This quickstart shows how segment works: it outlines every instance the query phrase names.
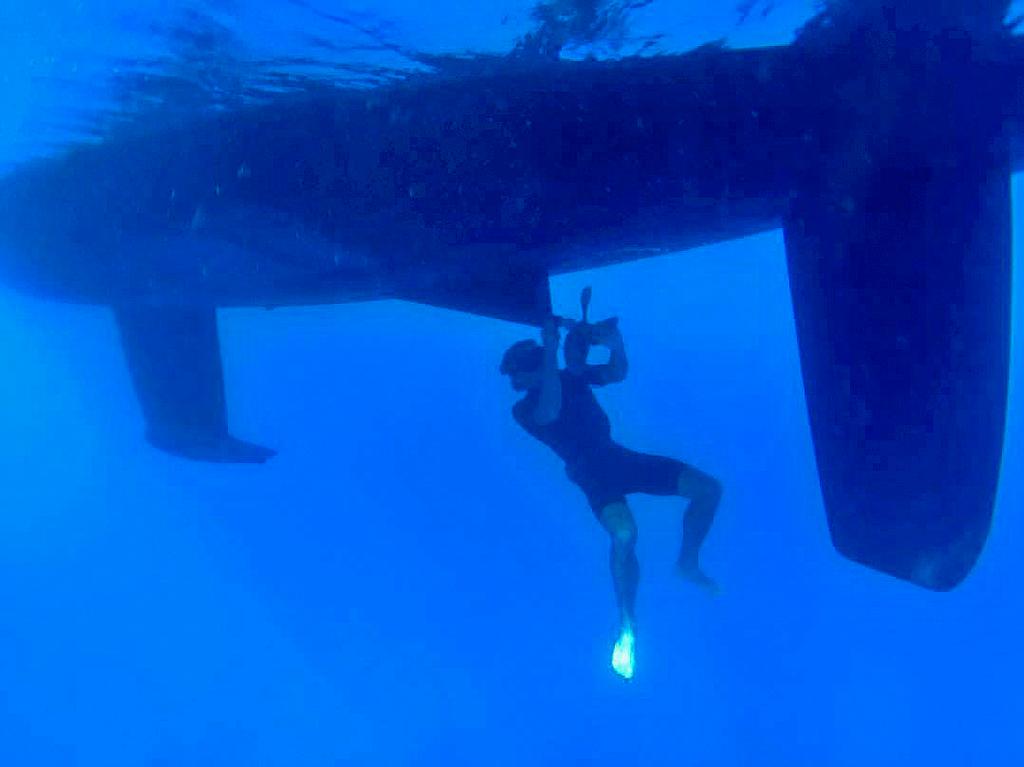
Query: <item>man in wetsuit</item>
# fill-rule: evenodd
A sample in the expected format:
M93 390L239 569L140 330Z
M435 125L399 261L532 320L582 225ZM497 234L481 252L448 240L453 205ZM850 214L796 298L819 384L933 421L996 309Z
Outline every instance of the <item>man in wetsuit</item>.
M639 572L635 546L638 531L624 496L636 492L690 499L683 523L683 540L676 568L684 578L714 593L718 587L699 569L699 550L709 531L721 496L721 484L714 478L675 459L634 452L613 442L609 419L590 388L623 381L628 370L622 337L616 323L575 324L566 336L564 352L566 368L558 369L559 330L555 318L549 318L542 329L543 346L531 340L520 341L506 351L500 368L515 390L527 393L513 408L514 419L530 434L546 444L564 460L569 479L581 488L599 521L611 536L611 569L622 628L613 652L612 667L625 678L632 677L635 636L634 608ZM587 357L590 345L603 345L611 351L607 364L588 364Z

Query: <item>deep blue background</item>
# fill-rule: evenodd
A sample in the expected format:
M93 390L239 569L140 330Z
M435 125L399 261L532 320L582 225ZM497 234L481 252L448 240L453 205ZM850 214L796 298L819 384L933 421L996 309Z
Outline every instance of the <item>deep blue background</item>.
M496 372L501 351L525 331L496 321L394 302L295 310L223 312L222 329L231 418L237 434L279 448L281 455L265 467L213 467L176 460L146 447L112 320L103 309L40 303L0 290L0 435L0 765L671 765L1011 765L1024 756L1022 523L1024 407L1020 380L1024 319L1016 312L1008 437L999 502L989 545L972 578L952 594L934 595L850 564L831 551L815 476L780 235L771 235L554 280L556 310L571 315L581 286L594 285L593 317L619 314L633 364L628 381L600 392L620 440L631 447L676 455L721 477L727 492L703 559L725 592L707 599L672 576L682 506L672 500L636 497L642 568L637 678L625 684L608 667L616 617L607 573L605 536L555 458L517 429L508 412L516 398ZM1024 186L1015 181L1015 219L1024 233ZM20 33L55 46L43 30L24 20ZM11 114L27 97L10 85Z

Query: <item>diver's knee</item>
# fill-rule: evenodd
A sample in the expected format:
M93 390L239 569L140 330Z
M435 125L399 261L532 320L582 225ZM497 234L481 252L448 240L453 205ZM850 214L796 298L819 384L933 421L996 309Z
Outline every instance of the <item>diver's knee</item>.
M612 534L615 545L627 548L631 548L635 546L637 539L637 528L634 522L629 522L631 523L615 529Z
M622 547L631 547L635 545L638 533L636 524L630 512L624 507L608 507L603 517L604 524L612 539L614 545Z
M716 478L708 474L693 470L686 470L680 476L678 482L679 495L695 500L716 504L720 501L723 491L722 483Z
M704 490L705 497L710 501L716 504L720 501L723 493L723 485L718 479L709 475Z

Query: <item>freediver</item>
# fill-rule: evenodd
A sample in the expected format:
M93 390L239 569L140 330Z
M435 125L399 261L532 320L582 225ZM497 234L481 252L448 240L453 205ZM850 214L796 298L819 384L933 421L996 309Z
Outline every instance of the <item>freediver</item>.
M527 394L513 406L513 417L528 433L551 448L565 462L567 475L584 493L594 513L611 538L611 572L620 618L620 632L612 654L612 667L622 677L630 679L634 672L635 628L635 603L640 569L636 553L637 527L624 496L634 493L682 497L690 500L683 521L683 538L676 569L683 578L715 594L718 586L699 568L698 555L712 523L723 490L717 479L673 458L634 452L612 441L609 419L591 388L623 381L629 369L622 336L615 318L592 324L585 320L590 288L583 293L583 322L549 316L542 328L542 346L531 340L520 341L505 351L500 368L515 390ZM590 346L605 346L610 354L606 364L588 364ZM569 327L564 344L565 369L559 369L558 356L560 337L559 326Z

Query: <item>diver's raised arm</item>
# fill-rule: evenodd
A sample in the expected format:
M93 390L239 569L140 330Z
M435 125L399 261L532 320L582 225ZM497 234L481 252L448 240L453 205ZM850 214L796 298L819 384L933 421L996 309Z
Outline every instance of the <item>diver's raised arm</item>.
M628 371L628 360L622 335L617 324L614 324L600 342L610 350L610 356L607 365L607 374L609 382L620 382L626 378Z
M554 317L549 317L545 322L542 329L543 351L543 360L541 370L541 382L539 398L534 416L535 423L544 424L553 422L560 414L562 403L562 391L560 374L558 366L558 351L560 339L559 331Z
M607 320L591 326L591 344L607 347L610 353L608 363L597 365L586 365L587 372L594 381L600 384L618 383L624 380L628 372L628 361L625 350L623 338L616 322Z

